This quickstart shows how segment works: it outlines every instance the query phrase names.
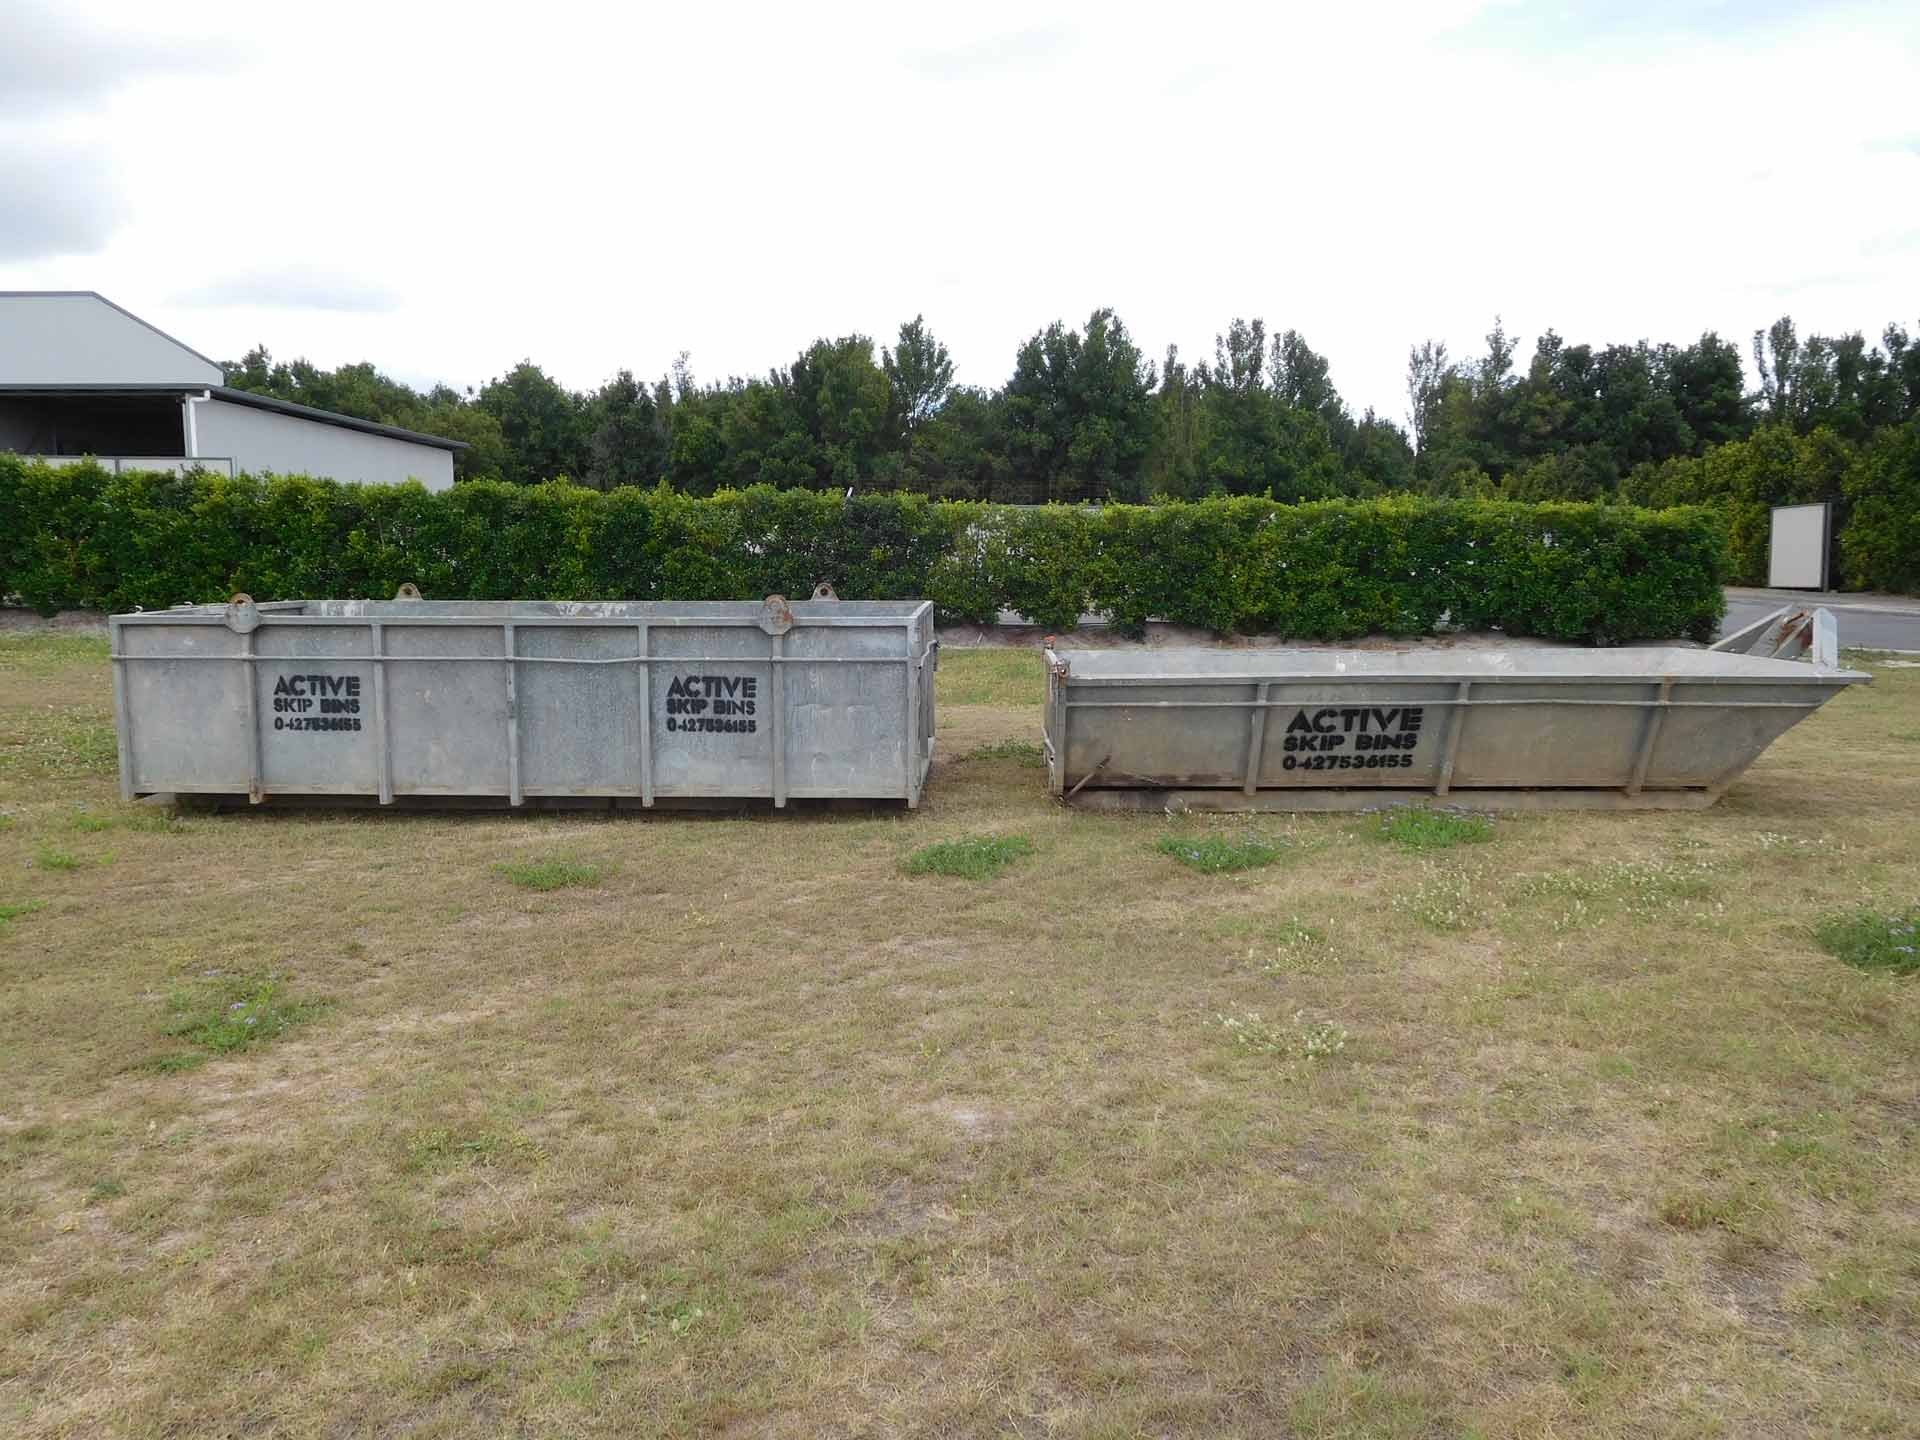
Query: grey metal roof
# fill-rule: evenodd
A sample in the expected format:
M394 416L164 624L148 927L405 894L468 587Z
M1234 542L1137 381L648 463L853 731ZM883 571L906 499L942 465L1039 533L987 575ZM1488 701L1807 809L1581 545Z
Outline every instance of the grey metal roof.
M467 442L391 426L223 385L40 385L0 384L0 395L175 397L206 394L219 400L283 414L315 422L454 451L471 448Z
M168 395L211 394L222 400L321 423L453 451L470 449L467 443L348 416L218 384L85 384L81 383L15 384L0 383L0 394L81 395ZM48 299L89 299L99 302L224 375L224 367L94 290L0 290L0 300L25 298Z

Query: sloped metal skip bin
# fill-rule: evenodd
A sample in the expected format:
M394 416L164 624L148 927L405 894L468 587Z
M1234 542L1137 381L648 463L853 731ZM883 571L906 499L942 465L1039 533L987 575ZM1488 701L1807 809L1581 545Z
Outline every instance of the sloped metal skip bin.
M1083 806L1123 809L1353 809L1429 794L1476 806L1506 808L1695 808L1709 805L1773 740L1845 687L1871 677L1838 667L1831 617L1822 612L1799 626L1776 625L1773 637L1815 643L1815 664L1729 650L1658 648L1602 650L1491 649L1413 652L1192 650L1047 652L1046 755L1052 792ZM1762 632L1756 627L1731 639L1749 643Z
M601 797L641 804L742 800L920 800L934 734L932 674L938 656L930 602L839 602L825 588L808 602L479 602L316 600L183 607L110 618L122 793L361 797L368 801L493 797L515 806L548 797Z

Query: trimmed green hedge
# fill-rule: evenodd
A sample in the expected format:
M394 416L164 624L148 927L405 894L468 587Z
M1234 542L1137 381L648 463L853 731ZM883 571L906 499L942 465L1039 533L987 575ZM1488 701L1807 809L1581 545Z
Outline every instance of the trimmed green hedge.
M1841 569L1849 582L1866 588L1905 594L1920 594L1920 416L1899 429L1883 429L1861 451L1842 479L1845 519L1840 534Z
M57 468L0 454L0 590L46 613L66 607L120 611L223 599L237 589L265 598L388 596L406 580L434 598L727 599L806 595L817 580L831 581L844 598L932 598L945 620L989 621L1004 607L1065 630L1085 611L1105 611L1129 629L1155 617L1221 631L1322 639L1429 633L1439 624L1601 643L1710 634L1721 614L1728 545L1721 522L1705 510L1405 498L1284 505L1256 498L1139 506L1014 508L889 494L855 497L762 487L699 499L666 491L468 483L435 495L418 486L356 486L298 477L114 475L90 464Z
M1733 583L1760 586L1768 582L1772 506L1834 502L1841 588L1920 593L1920 415L1901 425L1883 427L1859 444L1824 426L1802 435L1778 424L1762 425L1746 438L1713 447L1700 457L1681 457L1637 467L1621 483L1619 499L1655 507L1695 504L1709 506L1725 517L1730 539Z

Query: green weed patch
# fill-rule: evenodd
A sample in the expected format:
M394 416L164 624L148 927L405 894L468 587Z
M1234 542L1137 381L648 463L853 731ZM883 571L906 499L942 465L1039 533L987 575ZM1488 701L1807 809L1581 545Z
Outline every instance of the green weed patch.
M1920 905L1898 915L1867 912L1827 916L1816 924L1815 933L1818 943L1831 954L1860 970L1909 975L1920 971Z
M1167 836L1157 841L1155 847L1158 852L1202 873L1215 874L1242 871L1268 866L1279 860L1284 852L1283 846L1256 836L1235 840L1220 836L1211 836L1195 839Z
M921 848L908 857L905 866L907 874L916 876L932 874L972 880L991 879L1021 858L1033 853L1032 841L1023 836L982 836L935 843Z
M565 888L580 888L597 886L614 871L615 867L603 863L558 859L548 859L539 861L499 864L495 869L515 885L541 892L547 892Z
M1479 843L1491 840L1494 826L1488 816L1463 814L1420 807L1398 807L1380 818L1379 835L1409 850L1428 851L1449 848L1462 844Z
M174 991L168 998L168 1019L161 1033L215 1055L235 1054L272 1042L324 1011L327 1001L288 997L281 977L270 974L220 977ZM160 1057L149 1063L154 1068L165 1069Z

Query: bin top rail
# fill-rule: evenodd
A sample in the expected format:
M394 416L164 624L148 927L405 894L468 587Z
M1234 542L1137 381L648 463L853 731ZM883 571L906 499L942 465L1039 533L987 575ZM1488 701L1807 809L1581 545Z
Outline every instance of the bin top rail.
M1675 647L1634 647L1595 651L1518 647L1400 651L1273 650L1049 651L1076 683L1147 683L1158 682L1244 684L1280 680L1321 682L1398 680L1564 682L1599 680L1656 680L1662 676L1707 683L1870 680L1867 674L1835 667L1721 651Z
M115 623L130 625L194 623L235 625L265 621L296 624L365 620L393 621L425 625L458 623L556 625L647 624L657 626L736 624L759 625L771 610L800 625L864 627L899 624L931 610L931 601L843 601L838 599L745 601L666 601L418 600L318 599L256 602L243 595L225 603L182 605L166 609L132 612L111 617Z

